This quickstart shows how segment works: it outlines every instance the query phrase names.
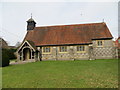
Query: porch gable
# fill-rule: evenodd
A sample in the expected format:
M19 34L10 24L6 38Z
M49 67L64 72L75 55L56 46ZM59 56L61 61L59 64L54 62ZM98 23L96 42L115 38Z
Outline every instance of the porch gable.
M23 48L26 43L28 46L28 47L32 48L35 53L36 49L36 48L33 42L31 41L25 40L20 46L17 51L18 52Z

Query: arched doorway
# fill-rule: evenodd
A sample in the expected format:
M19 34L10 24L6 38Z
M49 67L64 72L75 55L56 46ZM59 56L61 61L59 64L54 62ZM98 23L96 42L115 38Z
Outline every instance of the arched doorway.
M31 59L31 50L28 48L24 48L23 51L23 60L27 60Z

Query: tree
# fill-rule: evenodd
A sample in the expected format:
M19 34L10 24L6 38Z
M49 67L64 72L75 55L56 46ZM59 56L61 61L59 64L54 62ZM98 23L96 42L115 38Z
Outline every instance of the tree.
M15 46L18 47L21 45L21 42L17 42Z

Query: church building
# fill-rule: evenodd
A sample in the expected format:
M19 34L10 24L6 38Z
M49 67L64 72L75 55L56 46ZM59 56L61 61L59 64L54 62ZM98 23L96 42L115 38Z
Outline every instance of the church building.
M27 33L22 43L18 49L17 52L17 56L18 60L22 61L27 60L39 61L50 60L85 60L104 59L113 59L115 56L115 50L112 39L113 39L113 37L110 32L105 22L95 23L82 24L64 25L48 26L44 26L36 27L36 23L33 19L32 16L27 22Z

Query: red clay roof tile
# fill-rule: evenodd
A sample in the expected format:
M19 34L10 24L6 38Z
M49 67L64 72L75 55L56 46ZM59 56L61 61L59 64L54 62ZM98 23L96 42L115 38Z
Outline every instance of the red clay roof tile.
M82 24L66 25L52 26L36 27L35 26L34 30L30 30L28 31L24 40L29 40L33 42L36 46L47 45L57 45L74 44L84 44L91 43L92 39L96 39L109 38L113 38L106 24L104 23L93 23L89 24Z

